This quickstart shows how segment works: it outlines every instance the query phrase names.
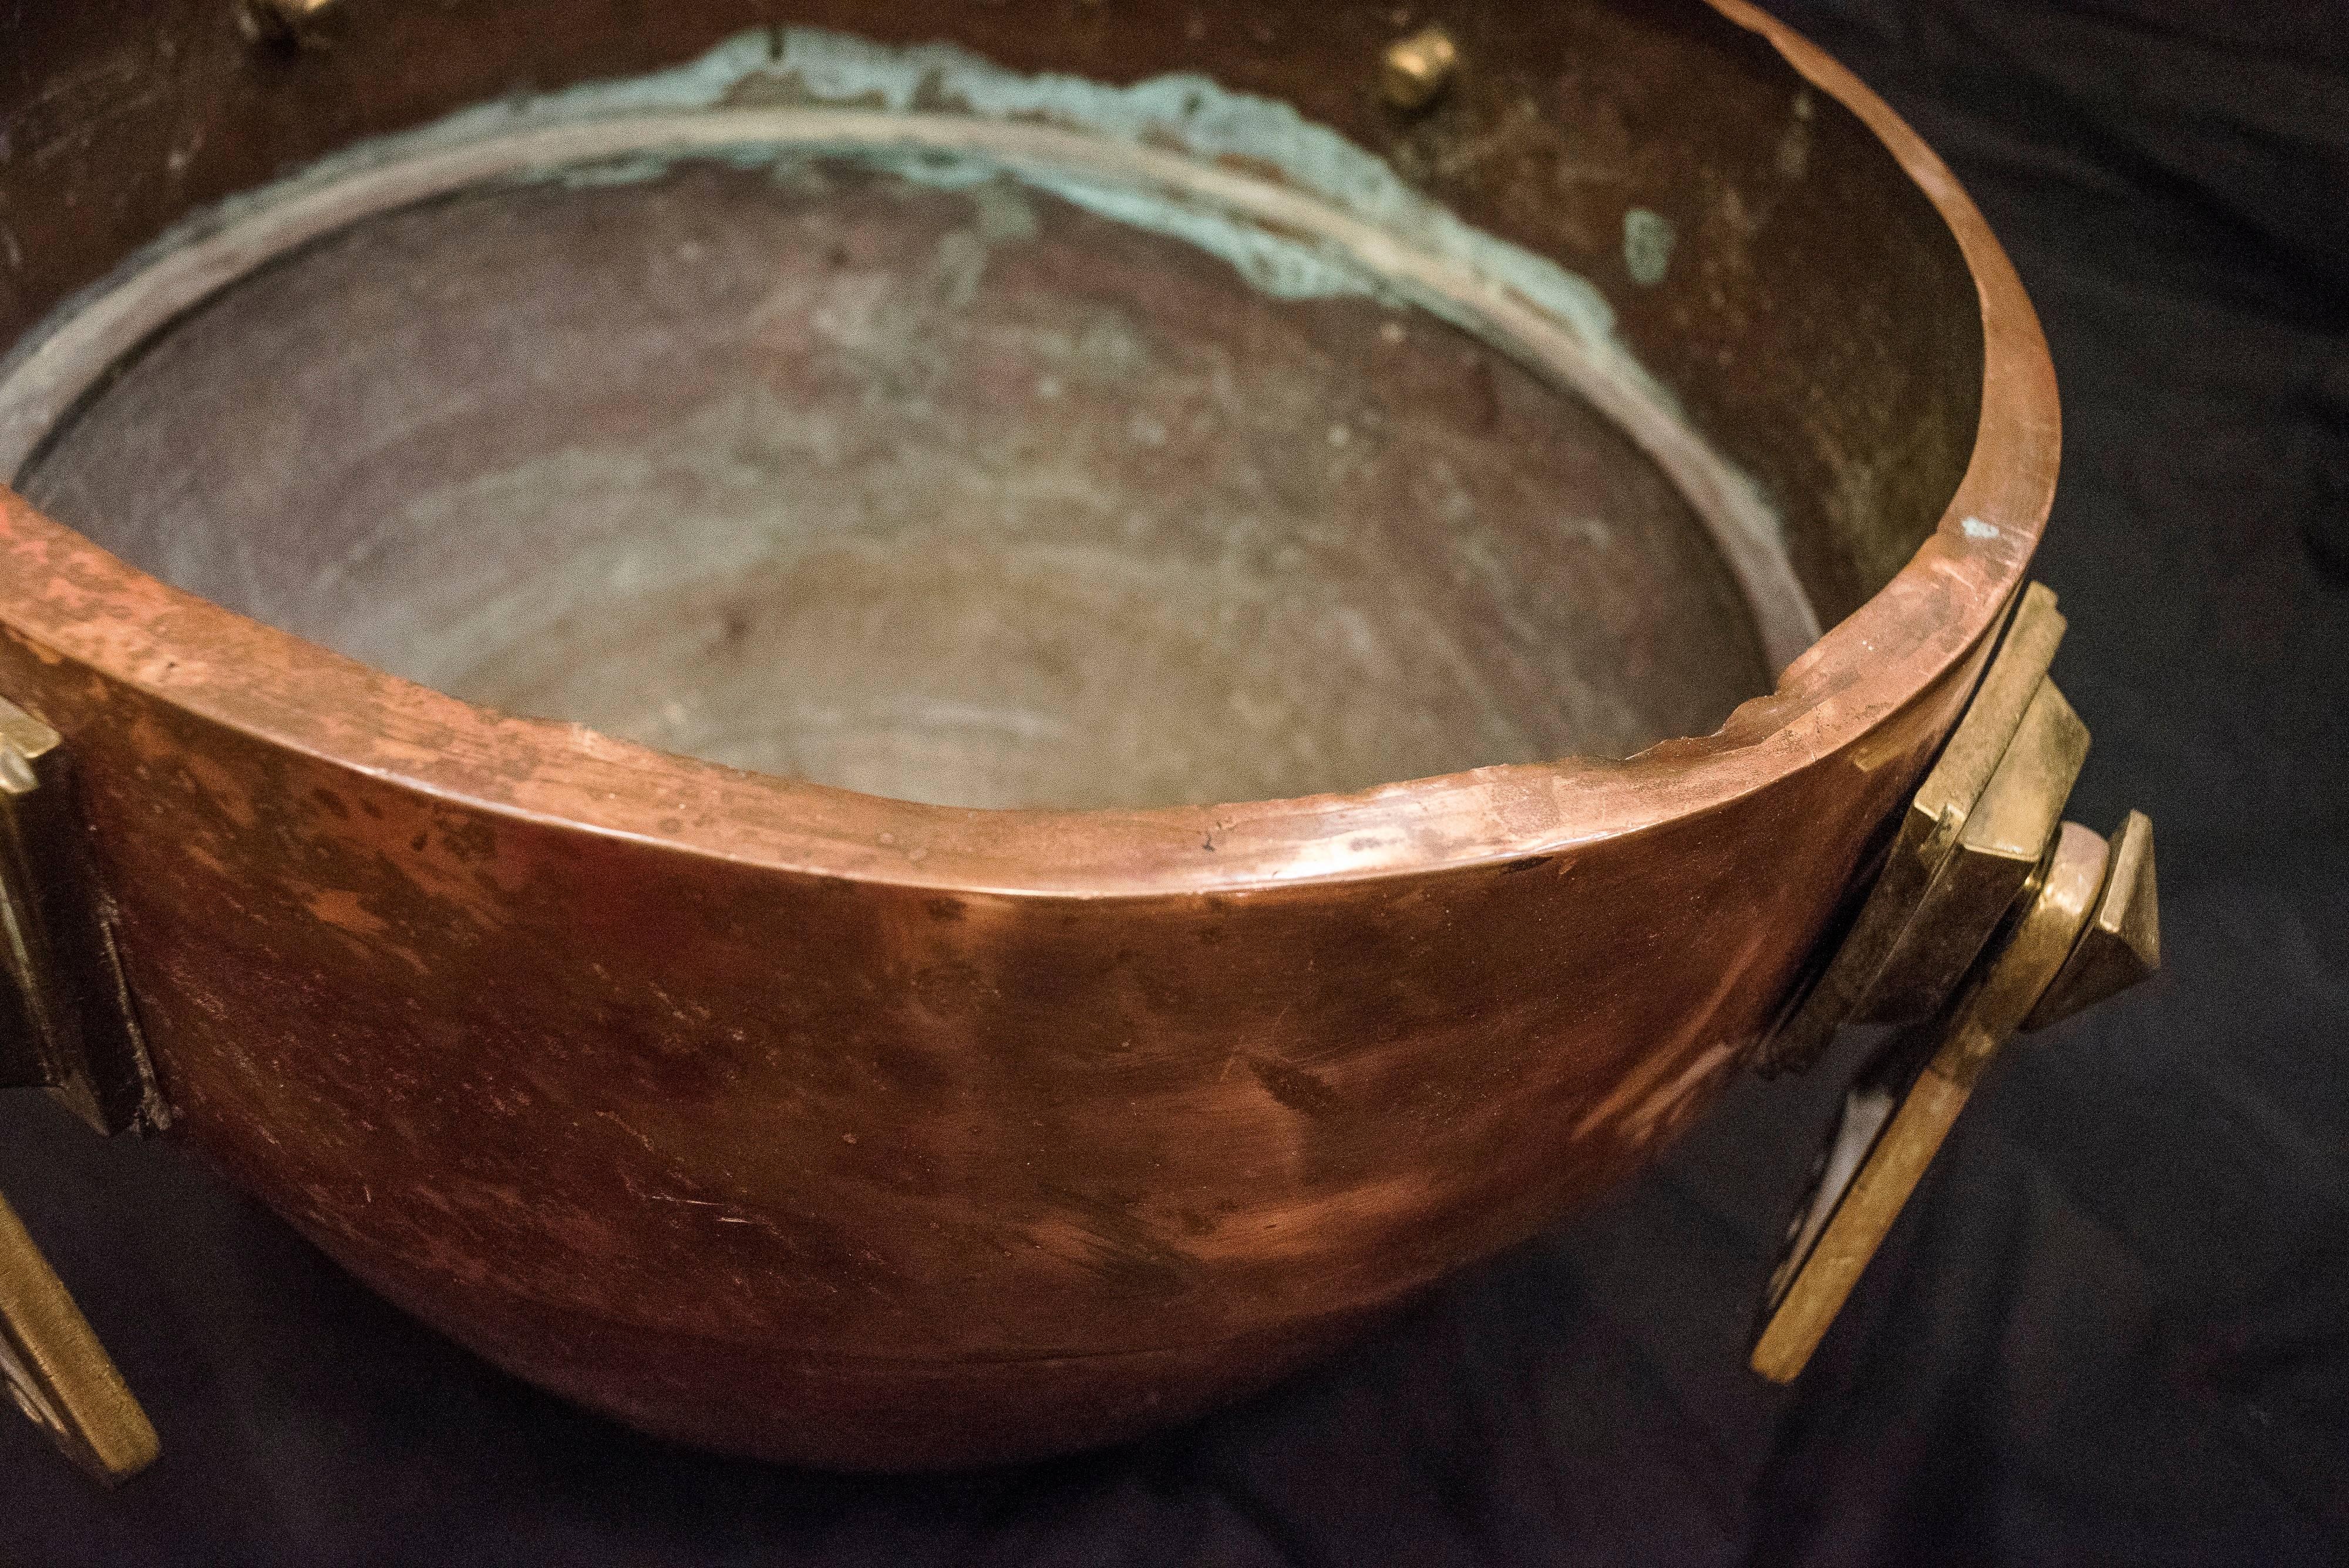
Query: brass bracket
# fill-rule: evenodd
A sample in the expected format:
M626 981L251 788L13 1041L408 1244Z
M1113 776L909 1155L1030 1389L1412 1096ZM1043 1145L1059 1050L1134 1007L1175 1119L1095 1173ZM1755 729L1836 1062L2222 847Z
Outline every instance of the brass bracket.
M102 1133L156 1128L167 1120L128 992L58 732L15 705L0 701L0 1087L46 1087ZM110 1485L143 1469L158 1452L154 1429L72 1299L12 1209L0 1199L0 1377L16 1405L89 1473Z
M104 906L86 827L78 815L67 754L57 732L11 703L0 700L0 1087L47 1087L102 1134L158 1128L169 1116L156 1085Z
M1897 826L1891 846L1843 941L1763 1049L1764 1071L1807 1066L1843 1023L1906 1023L1851 1086L1768 1286L1752 1366L1772 1381L1788 1382L1802 1370L1917 1185L1983 1070L2014 1032L2045 1026L2148 976L2159 965L2157 899L2150 821L2133 811L2109 842L2059 816L2087 753L2088 733L2045 673L2065 627L2052 593L2035 583L2027 588L1971 703Z

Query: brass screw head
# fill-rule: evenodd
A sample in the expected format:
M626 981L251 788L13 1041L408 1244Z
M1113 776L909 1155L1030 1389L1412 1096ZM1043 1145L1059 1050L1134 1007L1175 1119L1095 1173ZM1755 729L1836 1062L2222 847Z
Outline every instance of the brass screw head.
M1409 112L1424 109L1443 92L1458 69L1459 57L1455 44L1441 27L1432 26L1389 47L1382 58L1380 78L1382 96L1392 107Z
M337 0L238 0L237 16L240 27L249 40L287 46L297 45L309 39L316 24Z

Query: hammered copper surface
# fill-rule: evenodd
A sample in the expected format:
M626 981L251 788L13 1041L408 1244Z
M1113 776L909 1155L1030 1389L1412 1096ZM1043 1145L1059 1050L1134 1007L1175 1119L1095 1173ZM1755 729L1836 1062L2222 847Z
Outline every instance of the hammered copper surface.
M1374 88L1389 9L1071 4L793 7L793 16L901 40L948 36L1009 66L1123 80L1177 67L1290 100L1383 155L1468 220L1587 272L1614 303L1625 340L1785 513L1798 569L1834 630L1717 732L1621 761L1528 763L1337 795L1147 810L995 812L932 807L727 770L440 697L165 587L11 497L0 501L0 684L72 743L158 1073L190 1139L358 1274L505 1366L657 1431L741 1450L830 1464L908 1466L1049 1452L1143 1429L1263 1382L1447 1269L1520 1238L1623 1175L1693 1116L1779 1009L1850 880L1950 725L2044 521L2056 461L2054 383L2030 306L1980 219L1929 151L1838 67L1743 8L1464 5L1444 18L1470 67L1422 118L1394 119ZM100 3L20 18L0 89L21 159L0 175L22 265L0 273L0 325L20 329L183 212L346 141L506 92L679 60L770 15L749 3L472 6L458 48L441 6L348 0L328 49L254 52L213 5ZM1624 221L1634 205L1674 221L1678 261L1652 287L1625 270Z

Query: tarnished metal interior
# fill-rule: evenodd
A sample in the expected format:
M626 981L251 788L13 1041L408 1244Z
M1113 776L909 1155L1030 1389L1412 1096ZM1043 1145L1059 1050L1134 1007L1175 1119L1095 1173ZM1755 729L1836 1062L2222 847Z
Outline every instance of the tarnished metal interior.
M1619 756L1714 728L1833 618L1886 579L1930 529L1965 459L1980 345L1948 341L1963 269L1883 151L1784 76L1673 110L1651 63L1660 50L1751 51L1710 16L1627 16L1566 5L1556 69L1505 83L1475 63L1474 11L1454 19L1472 63L1439 109L1408 117L1374 101L1366 51L1329 123L1277 124L1217 176L1308 188L1326 136L1457 214L1506 262L1547 249L1596 313L1565 325L1615 352L1580 382L1436 286L1323 286L1263 260L1164 193L1071 192L1049 166L937 171L834 145L735 144L708 154L526 162L408 200L354 194L336 221L173 308L126 350L82 365L69 415L43 427L16 483L49 513L175 585L451 694L760 771L942 805L1125 806L1283 797L1569 754ZM254 173L253 158L227 161L208 117L267 140L281 175L324 140L236 99L181 104L160 182L113 176L154 230ZM774 30L702 109L878 107L823 73L920 61L931 98L971 109L932 56L856 55L854 39ZM464 103L465 70L392 54L396 17L358 7L320 47L237 47L261 96L367 65L415 78L395 130ZM1292 76L1328 39L1237 19L1185 39L1203 90L1268 67ZM974 70L1024 68L1141 18L1077 6L1058 40L972 39ZM1702 453L1702 491L1655 453L1659 439ZM488 27L481 41L523 61L531 40ZM643 57L579 69L677 66L650 37ZM47 314L19 269L14 317ZM1857 210L1871 227L1825 234L1818 219ZM1594 407L1591 374L1632 409Z
M1578 400L1437 319L1361 299L1276 300L1216 258L1001 179L948 192L837 164L772 175L701 163L644 182L483 190L362 223L245 281L171 330L99 397L26 478L29 497L171 582L453 694L743 766L900 796L969 805L1136 805L1299 794L1578 752L1620 754L1714 726L1768 675L1739 593L1684 501L1637 447Z

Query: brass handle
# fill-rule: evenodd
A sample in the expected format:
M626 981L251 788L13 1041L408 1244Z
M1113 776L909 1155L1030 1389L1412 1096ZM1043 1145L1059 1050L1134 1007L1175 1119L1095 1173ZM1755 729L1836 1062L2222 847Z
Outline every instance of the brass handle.
M2031 585L1973 701L1899 826L1885 862L1842 943L1764 1051L1764 1069L1806 1066L1843 1023L1909 1021L1854 1082L1770 1282L1751 1366L1782 1384L1799 1375L1884 1239L1988 1064L2016 1031L2040 1028L2144 979L2158 967L2158 925L2151 823L2133 811L2109 842L2076 824L2056 822L2086 754L2088 735L2045 673L2064 627L2048 590Z
M97 1480L111 1486L136 1474L154 1459L160 1449L156 1431L88 1324L10 1206L0 1197L0 1371L18 1408L48 1432L58 1447Z

